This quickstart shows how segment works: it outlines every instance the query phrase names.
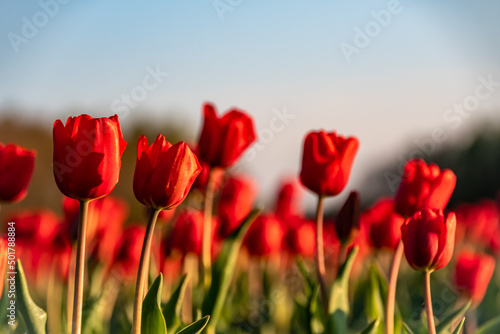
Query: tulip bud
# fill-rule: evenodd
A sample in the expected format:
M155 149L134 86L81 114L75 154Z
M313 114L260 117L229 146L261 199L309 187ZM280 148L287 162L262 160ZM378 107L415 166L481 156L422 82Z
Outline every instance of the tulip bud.
M472 301L476 305L480 304L484 297L489 283L493 274L495 266L495 259L489 255L463 251L458 255L455 270L454 283L458 290L467 295Z
M172 146L160 133L154 142L150 147L145 136L139 137L137 152L137 162L134 175L133 187L135 196L139 202L149 207L159 209L172 209L179 205L186 197L194 181L200 172L201 167L195 155L191 150L184 142L180 142Z
M214 105L207 103L204 106L204 121L198 144L199 154L202 160L206 162L212 167L228 167L234 164L242 154L256 139L255 129L252 118L244 112L236 109L232 109L221 117L217 117Z
M303 211L300 209L301 191L298 184L295 180L291 180L282 184L281 188L279 192L275 207L275 212L278 217L285 219L288 217L301 216Z
M133 278L136 276L140 260L144 238L146 231L145 227L141 225L131 225L124 230L121 237L114 257L115 261L115 265L118 271L124 278L129 279Z
M451 170L447 169L441 171L437 165L433 164L428 165L422 160L410 160L405 166L402 179L395 197L395 208L396 212L405 217L411 216L418 211L426 208L444 210L451 196L456 184L456 176Z
M27 193L27 188L33 172L34 167L35 151L26 149L20 146L13 144L3 145L5 144L0 143L0 202L17 202L23 199Z
M87 200L96 199L108 195L114 188L118 181L121 164L121 157L127 144L123 139L117 115L107 118L93 118L85 114L77 117L69 117L65 126L59 119L54 123L53 132L54 151L53 156L53 171L56 183L61 192L66 196L81 200Z
M454 213L443 214L441 210L424 209L416 213L405 221L401 228L405 255L408 262L415 270L422 271L432 271L440 269L448 264L453 254L455 239L456 219Z
M337 235L342 244L349 242L352 237L354 232L359 229L360 211L360 200L358 192L352 191L343 206L337 215L335 220L335 224Z
M324 130L319 132L310 132L306 137L304 143L302 159L302 167L300 175L301 182L310 190L320 195L331 196L339 194L345 187L349 178L353 161L357 152L359 145L358 139L354 137L345 138L336 134L335 132L327 133Z

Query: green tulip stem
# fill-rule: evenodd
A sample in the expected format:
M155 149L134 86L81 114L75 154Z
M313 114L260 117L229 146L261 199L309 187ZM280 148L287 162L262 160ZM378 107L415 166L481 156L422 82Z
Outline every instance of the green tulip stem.
M143 291L148 277L150 257L151 246L153 238L155 225L161 209L153 209L152 207L143 244L139 265L134 302L133 321L131 334L141 334L141 327L142 307L144 294Z
M316 253L317 271L318 281L320 285L321 297L323 308L326 313L328 309L328 295L326 287L325 278L326 273L325 264L324 254L323 237L323 222L324 200L324 195L318 195L318 202L316 216L316 226L317 230L316 237Z
M82 315L84 282L85 264L85 252L88 215L88 209L90 200L80 200L80 210L78 228L77 250L76 259L75 277L74 290L73 307L72 334L81 334L81 329Z
M211 168L209 172L207 183L205 196L204 211L203 236L202 237L202 265L201 269L202 273L201 278L205 293L209 290L211 283L211 253L212 221L213 199L215 190L214 173L214 168Z
M424 276L425 298L425 303L427 316L428 328L428 333L432 334L436 334L436 330L434 320L432 304L431 291L430 281L430 277L431 271L428 270L424 272Z
M387 299L386 310L386 334L394 334L394 315L395 305L396 289L399 270L404 248L402 240L400 241L394 253L392 261L389 282Z

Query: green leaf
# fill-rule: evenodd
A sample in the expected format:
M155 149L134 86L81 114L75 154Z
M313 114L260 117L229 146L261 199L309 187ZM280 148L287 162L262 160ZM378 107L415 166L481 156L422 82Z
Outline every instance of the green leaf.
M306 281L307 282L307 286L311 292L313 291L315 286L315 282L306 266L302 258L298 257L296 260L296 263L299 270Z
M485 323L480 327L478 329L475 334L489 334L500 333L500 316L492 319Z
M223 247L219 256L212 267L212 282L209 290L202 304L202 315L211 315L211 320L207 327L213 332L214 331L222 310L233 275L239 252L243 239L247 232L250 226L257 217L260 211L259 209L255 209L248 215L236 231L225 240Z
M358 251L358 247L354 246L347 256L346 260L340 268L331 290L328 310L327 333L338 334L347 333L348 320L350 309L349 311L348 288L349 278L352 267Z
M176 334L196 334L201 332L205 327L208 323L210 319L210 315L209 317L208 315L204 317L185 327Z
M360 334L375 334L377 333L377 329L379 326L380 321L381 320L377 319L368 325L368 327L363 330Z
M465 321L465 316L458 325L453 332L453 334L459 334L463 326Z
M35 304L30 296L23 268L20 260L17 260L16 266L17 272L15 276L15 282L17 293L16 300L17 306L22 316L28 334L45 334L46 330L45 328L47 320L47 316L46 312Z
M438 322L440 323L436 326L436 330L437 334L440 334L449 333L450 328L452 325L454 323L460 319L470 306L472 304L469 302L460 308L452 312L447 316L443 319Z
M166 325L165 320L161 311L161 294L163 283L163 278L161 272L153 283L145 298L143 302L142 316L141 327L141 334L167 334L167 329Z
M365 311L367 316L370 321L377 320L378 318L376 333L383 333L384 331L383 324L385 309L382 295L381 294L379 281L378 274L374 266L371 266L369 270L368 292L365 296Z
M187 284L187 273L181 279L178 285L172 294L168 302L164 306L162 311L167 327L170 332L175 333L175 331L181 324L181 313L182 305Z

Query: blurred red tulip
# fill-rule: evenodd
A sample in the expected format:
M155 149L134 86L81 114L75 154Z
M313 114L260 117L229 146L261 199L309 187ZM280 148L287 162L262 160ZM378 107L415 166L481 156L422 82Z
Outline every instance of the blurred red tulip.
M350 174L352 165L359 146L359 142L357 138L353 137L345 138L336 134L335 132L328 133L324 131L308 133L305 139L302 158L302 168L300 174L300 178L303 184L312 191L320 195L331 196L339 194L345 187L348 181Z
M377 249L396 249L401 239L401 227L404 222L404 218L395 212L394 207L394 201L390 199L380 199L374 206L362 213L360 225L366 229L369 239L370 244Z
M27 193L27 188L33 172L34 166L34 162L36 153L32 150L28 150L20 146L13 144L9 144L5 145L0 142L0 202L17 202L23 199Z
M114 259L115 266L118 272L126 279L135 279L138 269L142 250L143 242L145 236L146 230L145 226L141 225L131 225L124 229L117 247Z
M203 126L198 143L198 147L200 158L212 167L228 167L234 164L242 154L256 139L255 129L253 119L244 112L237 109L232 109L221 117L217 117L215 108L211 103L206 103L203 108L204 120Z
M279 192L278 195L275 207L275 212L276 216L284 219L288 217L302 216L301 203L300 205L301 197L301 189L298 182L294 180L290 180L283 183Z
M482 246L488 246L492 238L495 234L499 226L500 218L500 213L494 201L490 200L483 200L474 204L463 204L457 207L454 211L457 218L457 243L463 240L472 242Z
M441 210L424 209L416 213L405 221L401 228L405 255L408 262L415 270L422 271L432 271L440 269L447 265L451 259L454 249L455 240L456 218L454 213L443 214Z
M282 223L274 215L260 215L250 227L244 242L251 256L263 257L278 253L281 250L284 233Z
M457 257L454 278L454 283L457 289L468 296L472 301L476 305L480 304L484 297L489 283L493 274L495 266L495 259L491 256L485 254L475 253L467 251L462 251Z
M201 167L195 155L188 146L184 142L180 142L172 146L160 133L154 142L150 147L145 136L139 138L137 150L137 162L134 175L133 187L135 196L139 202L149 207L157 209L172 209L179 205L186 197L195 179L201 171Z
M441 171L437 165L433 164L428 165L422 160L410 160L405 166L402 179L397 193L395 197L395 208L396 212L405 217L409 217L423 209L437 209L444 210L451 196L456 184L456 176L451 170L447 169Z
M286 221L287 228L284 240L288 250L293 254L299 255L303 257L314 257L315 253L316 233L316 226L315 222L298 217L289 217Z
M54 151L53 156L53 171L56 183L61 192L66 196L81 200L96 199L108 195L114 188L118 181L121 164L121 157L127 144L123 139L117 115L106 118L93 118L85 114L77 117L69 117L65 126L59 119L54 123L53 132Z
M166 242L167 243L166 248L168 253L173 253L178 252L184 256L189 253L193 253L197 255L201 254L202 239L203 223L204 219L203 212L196 210L186 210L180 213ZM215 232L219 225L218 220L214 217L212 217L212 237L215 237ZM214 239L212 244L216 243Z
M342 244L348 243L354 236L357 230L359 230L360 211L360 200L358 192L354 191L351 192L343 206L337 215L335 220L335 224L337 235L339 239Z
M7 221L11 222L15 222L16 232L16 243L23 246L38 247L42 250L51 245L56 235L60 222L59 217L51 211L46 209L42 209L38 210L28 210L12 213L9 217Z
M227 179L222 189L217 208L220 221L219 235L224 238L233 233L252 210L256 194L255 186L252 180L242 176L232 176Z

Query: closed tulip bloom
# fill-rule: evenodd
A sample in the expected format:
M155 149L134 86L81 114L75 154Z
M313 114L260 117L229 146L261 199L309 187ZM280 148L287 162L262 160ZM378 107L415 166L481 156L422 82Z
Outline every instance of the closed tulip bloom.
M401 239L401 227L404 222L404 218L395 212L394 207L394 201L391 199L381 199L372 207L361 214L361 220L360 224L366 229L370 244L377 249L396 249Z
M5 145L0 142L0 202L17 202L23 199L27 193L27 188L33 172L35 156L35 151L26 149L20 146L13 144L9 144Z
M204 121L198 145L199 154L202 160L206 162L212 167L228 167L234 164L242 154L256 139L255 129L253 119L244 112L237 109L232 109L221 117L217 117L215 108L212 104L206 103L203 110L204 116Z
M353 137L346 138L338 135L334 132L328 133L324 131L318 132L310 132L306 137L304 143L302 161L302 167L300 175L301 182L310 190L320 195L331 196L339 194L345 187L350 176L351 168L359 146L359 142L357 138Z
M445 215L439 210L424 209L416 213L405 221L401 228L405 255L408 262L415 270L422 271L432 271L440 269L447 265L451 259L454 250L456 222L455 214L451 212Z
M218 205L218 215L221 223L219 233L221 237L226 237L236 230L243 220L249 214L252 209L256 194L255 187L251 179L240 176L238 177L229 177L226 181L222 189Z
M186 197L194 181L200 172L201 167L195 155L191 150L186 143L182 142L172 145L160 134L150 147L145 136L139 138L137 150L137 161L134 176L133 187L135 196L139 202L149 207L157 209L172 209L179 205Z
M250 226L245 239L245 245L251 255L258 257L263 257L278 253L281 250L284 233L282 222L272 215L263 215L258 217L254 223Z
M123 139L117 115L106 118L93 118L86 114L76 117L69 117L65 125L59 120L54 123L53 130L53 141L54 145L53 160L53 172L57 186L63 194L69 197L81 200L90 200L100 198L107 195L113 190L119 179L119 174L121 166L121 157L127 144Z
M360 198L358 192L352 191L343 206L337 215L335 222L335 226L338 238L342 244L349 242L352 238L357 230L359 230L360 212Z
M463 251L458 255L455 269L454 282L455 286L463 293L467 295L472 301L476 305L480 304L484 297L489 283L494 272L495 264L495 259L491 256L484 254L475 253L468 251Z
M495 201L489 200L482 200L477 203L471 204L467 203L459 206L454 210L457 218L457 242L464 240L463 239L481 244L488 244L494 234L499 226L500 220L500 213Z
M422 160L410 160L405 166L402 179L395 197L395 210L401 215L408 218L418 211L427 208L444 210L451 196L456 184L456 176L451 170L447 169L441 171L437 165L433 164L428 165Z

